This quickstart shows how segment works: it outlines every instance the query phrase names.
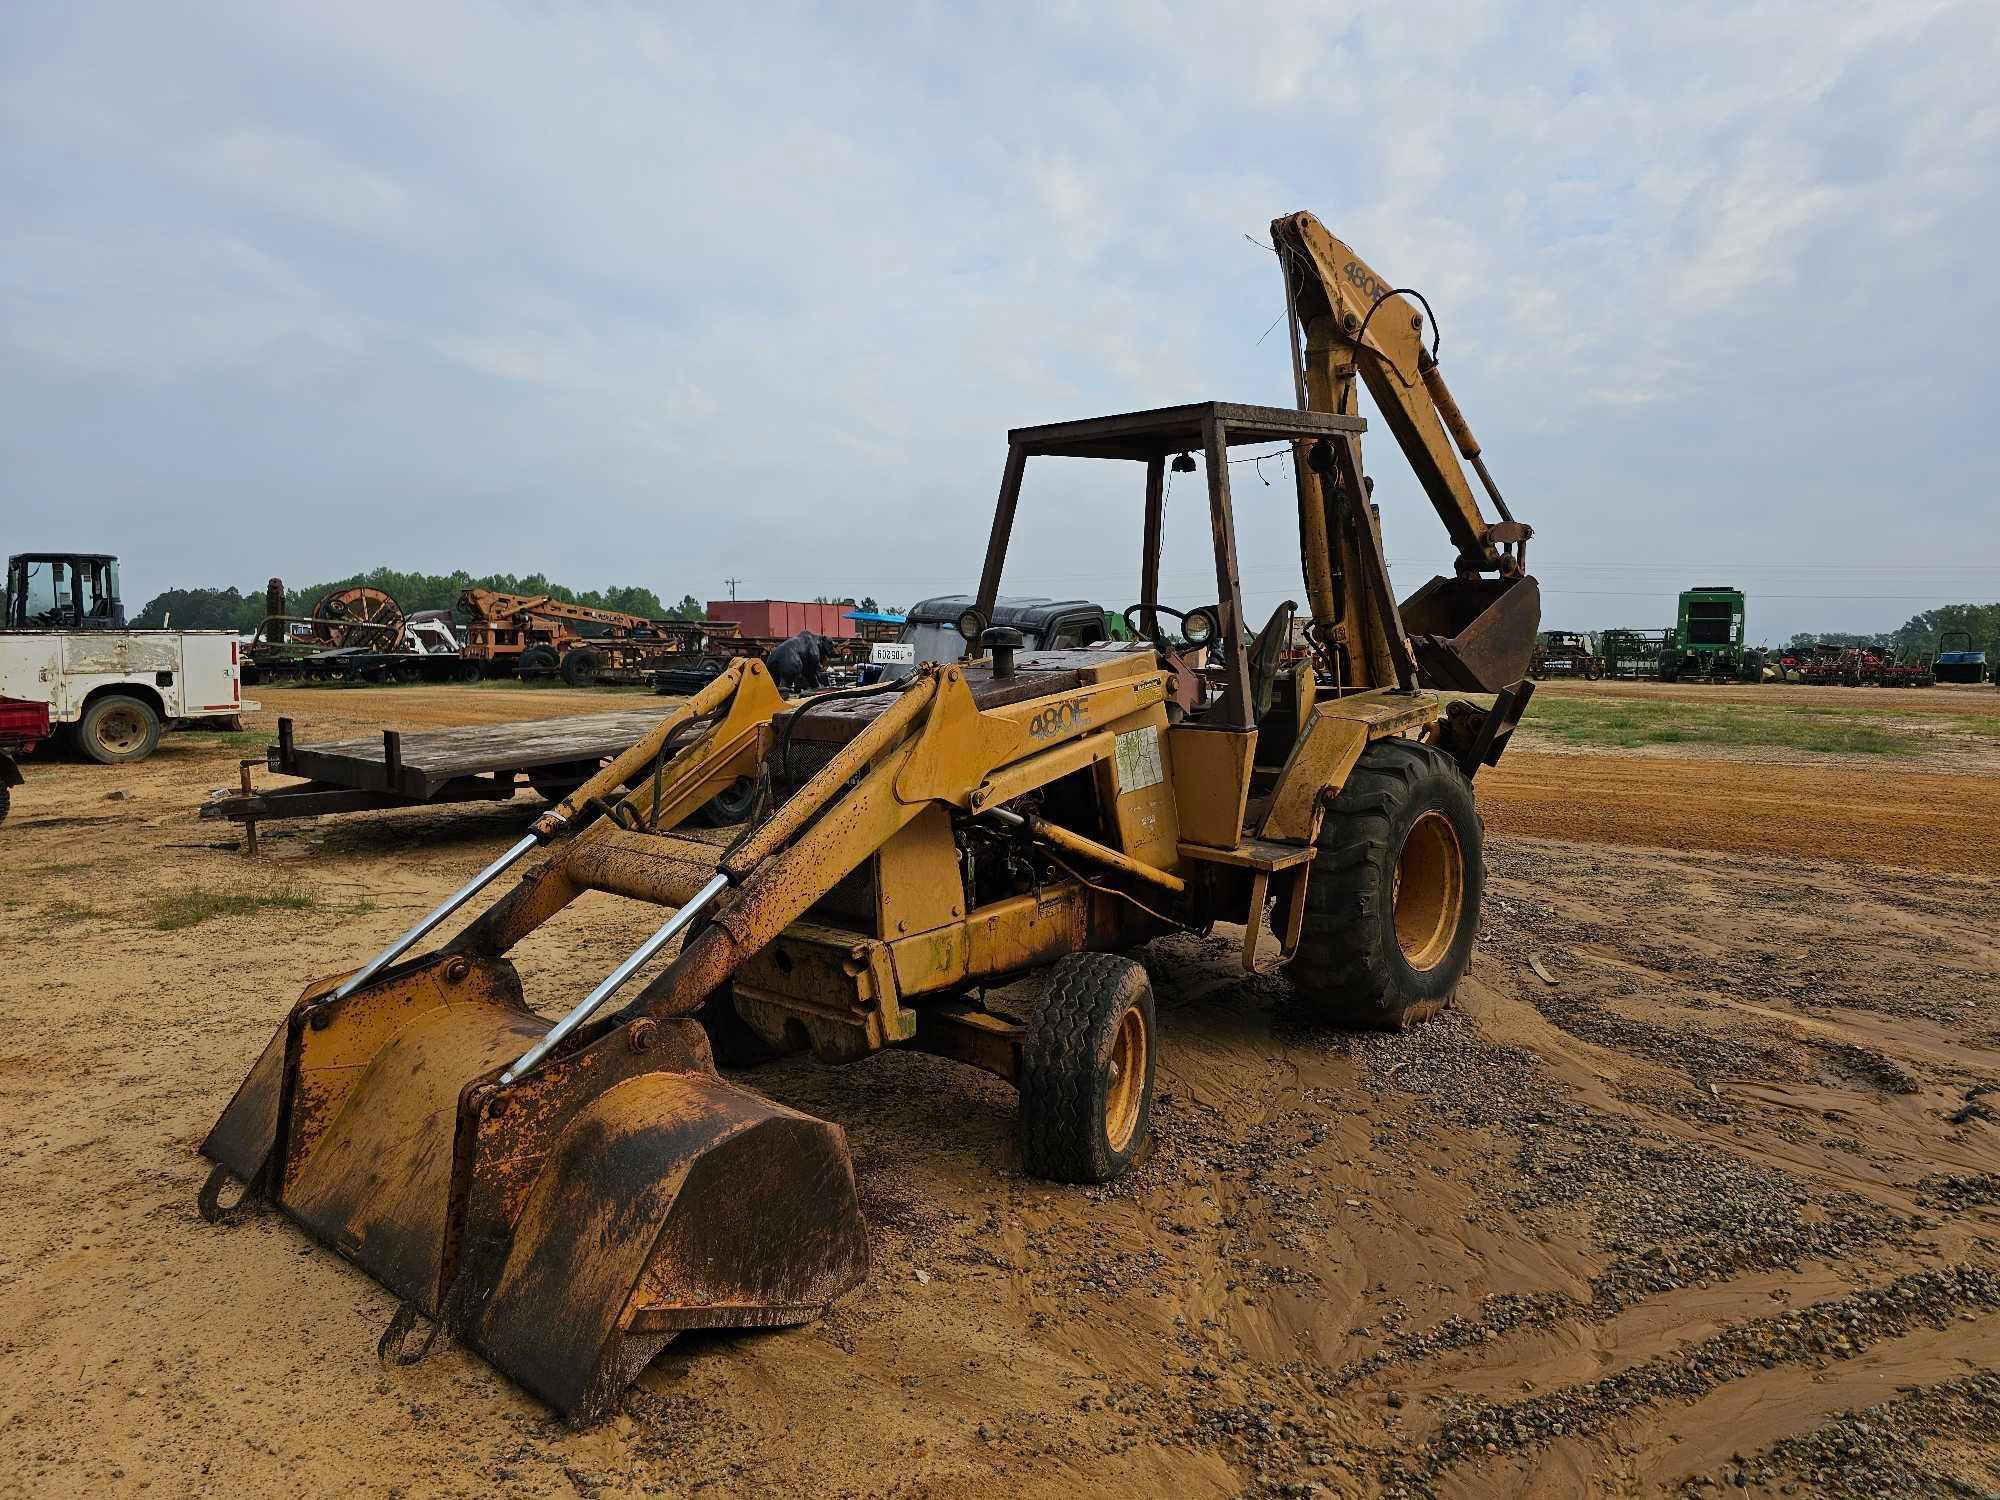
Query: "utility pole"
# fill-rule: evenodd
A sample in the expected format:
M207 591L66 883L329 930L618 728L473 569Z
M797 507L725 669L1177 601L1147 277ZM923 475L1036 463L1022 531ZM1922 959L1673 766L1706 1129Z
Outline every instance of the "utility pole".
M736 577L729 577L725 581L730 591L730 598L733 603L736 599L736 589L741 580Z

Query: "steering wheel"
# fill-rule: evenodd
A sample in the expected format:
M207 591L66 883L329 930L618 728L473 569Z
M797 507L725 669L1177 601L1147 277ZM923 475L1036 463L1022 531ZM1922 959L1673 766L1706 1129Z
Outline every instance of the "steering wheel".
M1186 612L1157 603L1152 605L1140 604L1129 605L1122 612L1122 617L1127 627L1135 637L1145 636L1133 617L1150 609L1156 614L1164 614L1185 622ZM1157 630L1157 625L1154 633L1147 637L1158 651L1165 652L1168 648L1165 639Z

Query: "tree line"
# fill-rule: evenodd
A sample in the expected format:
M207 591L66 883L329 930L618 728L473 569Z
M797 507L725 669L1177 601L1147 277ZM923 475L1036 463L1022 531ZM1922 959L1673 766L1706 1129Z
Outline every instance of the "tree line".
M1967 631L1971 639L1954 638L1949 644L1949 649L2000 649L2000 603L1944 605L1917 613L1896 630L1876 633L1806 632L1793 635L1787 643L1788 649L1798 650L1820 645L1869 648L1908 657L1927 656L1937 651L1942 636Z

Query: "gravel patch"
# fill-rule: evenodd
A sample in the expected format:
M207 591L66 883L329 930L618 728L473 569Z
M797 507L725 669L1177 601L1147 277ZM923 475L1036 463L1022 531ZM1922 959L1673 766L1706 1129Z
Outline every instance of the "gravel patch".
M1420 1494L1429 1494L1428 1481L1467 1460L1537 1450L1558 1439L1596 1435L1630 1413L1667 1400L1691 1401L1727 1382L1776 1365L1848 1359L1919 1326L1943 1328L1966 1311L2000 1309L2000 1273L1982 1266L1958 1264L1921 1271L1795 1312L1739 1324L1676 1353L1659 1356L1600 1380L1571 1385L1517 1402L1492 1403L1446 1400L1443 1418L1418 1459L1392 1462L1382 1475L1387 1483L1411 1482Z
M1880 1497L1990 1497L2000 1493L2000 1474L1989 1460L1969 1459L1964 1445L2000 1443L2000 1375L1984 1370L1860 1410L1849 1410L1812 1432L1783 1441L1734 1469L1727 1482L1742 1474L1747 1481L1769 1484L1791 1477L1825 1500L1876 1500ZM1690 1482L1688 1489L1710 1488Z

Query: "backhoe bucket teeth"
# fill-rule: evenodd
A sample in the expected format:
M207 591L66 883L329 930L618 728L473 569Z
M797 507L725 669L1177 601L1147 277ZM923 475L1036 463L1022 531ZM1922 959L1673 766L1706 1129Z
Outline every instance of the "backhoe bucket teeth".
M698 1022L640 1019L605 1027L587 1046L553 1057L507 1087L497 1077L549 1028L523 1004L518 978L507 961L442 955L396 968L339 1001L330 979L310 986L211 1131L202 1153L575 1422L600 1418L661 1346L684 1328L776 1326L807 1321L866 1277L867 1245L843 1132L722 1081Z
M1410 639L1422 684L1435 690L1494 694L1527 675L1540 625L1540 592L1535 578L1435 577L1399 606L1404 628Z

